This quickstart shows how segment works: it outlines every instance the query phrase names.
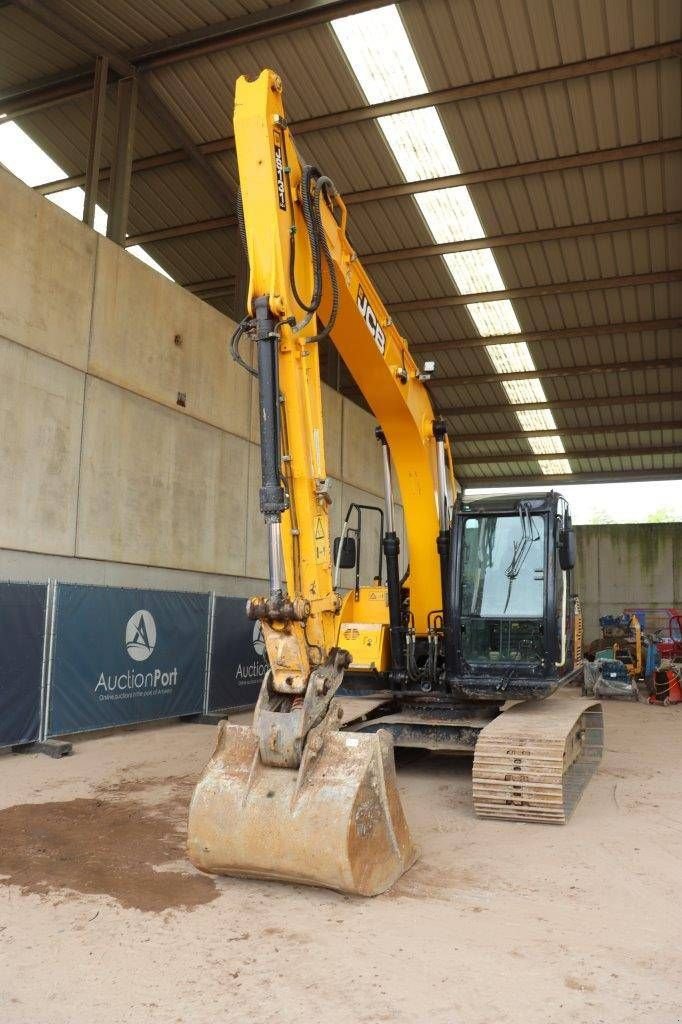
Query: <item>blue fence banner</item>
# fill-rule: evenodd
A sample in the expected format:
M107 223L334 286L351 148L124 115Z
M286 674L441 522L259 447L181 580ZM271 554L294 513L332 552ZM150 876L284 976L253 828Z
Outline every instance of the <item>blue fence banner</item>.
M259 622L250 621L246 615L246 599L217 596L215 600L213 623L211 660L209 678L208 711L227 710L255 705L268 666Z
M47 586L43 584L0 582L0 747L31 742L39 739L42 673L47 593Z
M209 594L61 584L57 588L48 693L49 714L47 734L53 736L198 713L203 711L206 665Z

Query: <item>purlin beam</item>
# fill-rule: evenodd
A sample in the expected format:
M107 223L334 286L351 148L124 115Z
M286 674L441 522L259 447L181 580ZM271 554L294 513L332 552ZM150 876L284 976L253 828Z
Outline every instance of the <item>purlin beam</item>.
M290 3L264 9L209 25L132 49L117 55L138 70L141 75L167 64L190 60L209 52L222 51L318 24L339 17L347 16L387 5L395 0L296 0ZM7 119L23 116L77 97L92 88L92 66L82 65L63 72L57 73L0 94L0 113L6 113ZM628 64L645 63L667 57L671 44L663 44L659 55L655 46L650 56L637 50L623 52L625 61L632 54Z
M611 71L682 55L682 41L675 41L584 60L446 88L413 96L383 102L350 110L317 116L293 123L293 127L296 135L338 127L414 110L485 97Z
M151 170L188 161L189 157L184 149L174 149L163 153L135 159L132 165L132 172L137 173L147 170ZM34 191L42 195L49 195L83 186L85 182L85 173L80 173L34 186ZM110 180L112 167L105 167L100 170L100 182ZM196 148L201 151L201 144Z
M610 424L588 424L581 426L529 431L524 431L520 429L503 431L464 433L452 431L451 440L457 451L456 444L495 442L499 441L528 439L528 437L556 437L558 433L563 437L597 436L602 435L637 433L656 431L682 431L682 419L676 420L649 422L633 422Z
M575 281L559 282L484 292L448 295L390 303L386 304L391 313L421 311L513 299L520 299L616 288L676 282L682 280L682 269L672 269L663 271Z
M456 294L397 302L387 302L386 306L391 313L421 311L513 299L521 299L623 287L650 286L682 280L682 268L648 273L576 281L560 282L476 293ZM192 293L214 297L230 290L234 284L234 279L228 276L185 283L184 287ZM488 339L482 336L481 342L488 345ZM520 334L515 337L517 341L526 337Z
M235 216L223 216L200 221L147 231L128 236L125 242L126 247L182 237L207 232L236 227L238 223Z
M477 386L511 381L560 378L564 379L589 375L602 376L619 373L640 373L657 369L673 369L682 367L682 358L672 357L661 357L654 359L615 363L584 364L572 366L544 367L527 371L505 372L445 377L433 376L429 382L429 389L446 387L453 388L461 386ZM344 394L355 395L359 393L359 388L353 383L340 388Z
M244 45L249 45L266 38L316 26L338 18L346 17L390 5L395 0L296 0L291 3L262 10L192 30L136 48L128 54L128 59L144 72ZM674 56L674 44L663 44L662 56ZM638 63L647 63L661 58L643 54Z
M540 160L463 172L456 175L395 184L346 194L343 198L347 205L383 200L398 195L406 195L464 185L475 185L491 181L504 180L535 174L548 173L618 161L672 153L682 149L682 137L665 139L544 159ZM175 149L136 160L133 165L134 173L182 162L188 158L182 150ZM84 173L35 185L33 190L45 195L84 185ZM211 156L233 148L233 138L196 143L196 150L203 156ZM103 168L100 180L108 178L111 169Z
M486 403L473 406L459 406L441 407L439 411L444 416L456 417L473 416L485 416L530 411L584 408L615 406L629 406L657 402L661 404L682 402L682 392L658 392L654 393L640 393L623 395L593 396L589 398L552 400L547 402L523 403L506 403L502 405L490 405ZM561 427L552 433L562 434ZM532 436L536 436L535 432L530 432Z
M548 173L679 151L682 147L682 137L673 138L581 153L572 154L503 166L487 168L434 178L403 182L366 189L342 196L346 205L354 205L455 187L468 186L531 175Z
M359 253L362 263L367 266L488 248L494 248L619 232L629 230L637 230L682 223L682 210L668 212L570 225L490 236L374 253ZM134 236L136 240L126 244L140 244L235 227L237 219L224 217L184 223L169 227L153 230Z
M664 445L643 447L621 448L576 449L560 453L537 454L531 451L522 453L514 452L506 452L489 455L454 456L455 466L466 465L482 465L531 462L541 460L557 461L564 459L578 459L636 457L640 456L682 454L682 450L679 445Z
M496 95L636 66L679 56L682 50L678 40L495 78L483 80L305 119L293 124L297 134L338 127L407 111ZM143 74L165 65L242 45L350 14L384 6L392 0L344 0L324 3L320 0L292 3L208 26L127 51L123 57ZM38 109L73 98L90 88L92 72L88 66L82 66L5 93L0 102L0 111L11 117L23 116ZM304 6L318 8L305 11Z
M624 372L639 373L657 369L672 369L682 367L682 357L661 357L652 359L623 362L546 367L541 367L528 371L505 372L445 377L434 376L429 383L431 387L477 386L483 384L492 384L505 381L514 381L535 379L568 378L590 375L605 375Z
M674 369L682 367L682 358L674 357L661 357L654 359L615 363L584 364L572 366L550 367L543 367L527 371L505 372L444 377L434 376L429 382L429 389L438 388L454 388L462 386L477 386L511 381L560 378L564 379L590 375L601 376L619 373L642 373L650 370L663 369ZM344 394L354 395L360 392L356 384L350 384L340 388Z
M380 252L360 255L363 265L367 266L415 259L436 257L447 254L481 249L509 247L524 244L531 244L570 238L593 236L602 234L672 225L682 222L682 211L676 210L670 212L569 225L482 237Z
M656 481L671 479L680 479L682 475L682 467L674 469L648 470L626 470L603 472L564 474L506 475L494 474L494 476L473 478L457 477L465 492L487 488L495 488L515 486L536 486L543 485L548 487L555 484L566 485L585 483Z
M626 321L603 324L580 325L542 331L529 331L512 334L474 337L414 343L410 344L410 352L456 351L461 349L485 347L512 343L523 340L529 343L541 343L546 340L561 341L578 337L585 338L607 335L675 330L682 327L682 317L674 317L637 321Z
M228 276L201 281L191 282L184 285L187 291L200 296L206 296L209 292L214 297L227 291L233 288L235 284L235 278Z

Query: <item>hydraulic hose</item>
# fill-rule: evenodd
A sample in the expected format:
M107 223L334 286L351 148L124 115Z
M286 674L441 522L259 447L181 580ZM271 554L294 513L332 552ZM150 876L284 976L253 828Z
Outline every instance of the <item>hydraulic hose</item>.
M295 300L307 314L302 320L294 324L293 329L296 334L309 324L313 315L318 311L322 298L323 283L322 266L322 257L326 263L332 287L332 305L328 322L320 333L307 339L311 343L319 342L328 336L332 330L338 314L339 292L335 269L328 242L322 223L320 212L320 202L322 195L326 193L331 201L337 192L331 178L323 175L313 165L304 165L302 169L301 186L301 201L302 213L310 245L313 274L313 291L309 303L304 302L299 295L295 279L295 241L296 229L292 222L290 234L290 258L289 265L290 283Z

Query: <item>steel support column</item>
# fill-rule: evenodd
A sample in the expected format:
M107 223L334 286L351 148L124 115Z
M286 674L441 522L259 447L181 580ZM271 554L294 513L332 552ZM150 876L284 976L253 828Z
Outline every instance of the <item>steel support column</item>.
M83 222L93 227L99 187L102 140L103 127L106 105L109 62L107 56L99 56L96 61L92 100L88 157L86 172L85 191L83 214Z
M135 117L137 102L137 80L134 75L120 79L117 85L117 118L113 168L111 182L107 236L120 245L124 245L127 227L134 140Z

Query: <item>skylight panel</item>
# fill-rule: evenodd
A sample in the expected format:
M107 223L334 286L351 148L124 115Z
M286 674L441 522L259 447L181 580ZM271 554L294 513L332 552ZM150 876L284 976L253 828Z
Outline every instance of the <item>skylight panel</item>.
M502 381L502 385L510 402L514 404L527 404L547 401L545 393L540 380L536 378L525 380Z
M67 177L66 172L54 161L20 128L13 121L0 125L0 162L17 177L30 186Z
M368 102L375 103L426 92L427 86L397 8L393 5L333 21L332 26ZM460 169L436 108L429 107L380 118L377 122L405 179L415 181L458 174ZM414 195L414 199L435 242L440 244L486 236L467 188L458 186ZM505 290L505 285L491 248L444 254L442 258L461 295ZM521 328L510 300L470 303L466 307L477 330L484 337L520 334ZM536 368L527 342L520 340L514 343L486 346L486 352L495 371L499 373L533 372ZM539 377L501 382L511 406L548 402ZM514 411L522 428L529 433L558 430L550 409ZM529 445L534 455L563 455L564 447L558 433L551 437L529 437ZM571 473L568 459L545 459L538 460L543 473Z
M528 442L533 452L538 455L563 454L565 450L562 440L559 436L551 437L528 437Z
M429 91L396 6L392 5L383 8L354 15L332 21L331 25L346 55L354 73L369 103L377 103L406 96L419 94Z
M464 186L459 186L417 194L414 198L437 243L444 243L484 237L485 233L470 197L468 189Z
M550 430L558 432L556 423L550 410L522 410L515 413L523 430L530 432L542 430Z
M45 182L59 180L68 176L28 135L13 122L0 125L0 161L8 170L25 183L31 186ZM82 219L85 194L82 188L77 187L48 195L44 197L79 220ZM128 248L128 252L170 280L174 279L139 245ZM105 235L108 219L107 214L98 204L95 209L94 228L100 234Z
M494 258L490 249L483 249L464 252L445 254L443 258L461 294L503 290L505 286Z
M508 299L488 302L467 304L466 308L481 336L491 336L520 333L521 329L511 302Z
M83 189L78 187L47 195L46 198L55 205L65 210L78 220L82 219L85 194ZM105 211L98 204L95 209L94 228L99 234L105 234L107 225L108 217Z
M541 472L546 475L557 475L562 474L567 475L572 473L572 469L569 461L565 459L549 460L540 459L538 462Z
M378 123L390 147L406 181L422 180L459 173L459 167L444 131L439 115L434 107L431 107L378 118Z
M126 248L126 251L142 262L149 266L168 279L172 281L174 280L142 246L138 245Z
M519 342L486 347L486 352L492 363L495 370L500 373L532 371L536 369L530 352L525 342Z

